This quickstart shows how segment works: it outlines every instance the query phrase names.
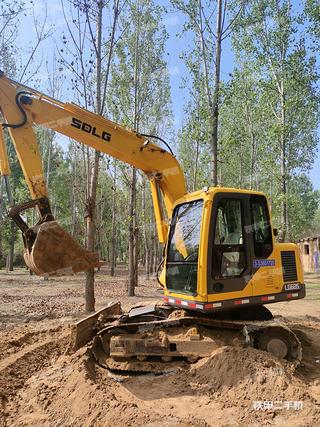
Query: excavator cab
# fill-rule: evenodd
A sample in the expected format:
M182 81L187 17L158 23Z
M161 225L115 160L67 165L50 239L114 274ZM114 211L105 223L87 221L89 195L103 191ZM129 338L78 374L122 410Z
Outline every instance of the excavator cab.
M228 310L237 306L256 306L271 302L302 298L306 295L298 247L291 243L276 243L274 236L266 196L259 192L215 187L191 194L176 202L171 223L166 253L165 274L165 301L171 305L180 306L201 311L215 311Z

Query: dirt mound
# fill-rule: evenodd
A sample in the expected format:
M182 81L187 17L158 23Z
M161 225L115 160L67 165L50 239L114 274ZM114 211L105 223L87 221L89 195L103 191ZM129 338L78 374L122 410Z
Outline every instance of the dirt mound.
M0 345L1 349L0 354L0 426L4 425L4 420L8 403L19 391L25 387L26 381L36 373L52 365L57 358L63 353L68 339L68 330L64 329L60 326L45 329L26 325L16 329L14 332L9 329L2 332L0 339Z
M237 408L240 420L247 425L257 420L267 420L280 421L285 416L285 425L295 425L293 421L287 424L289 417L301 420L306 416L315 422L319 419L320 411L316 411L317 403L316 397L306 390L307 384L296 375L293 365L285 361L281 361L266 353L251 348L245 349L230 347L225 347L214 352L210 358L201 360L189 370L197 386L205 387L212 399L222 403L222 409L231 408Z
M298 372L288 363L280 361L268 354L249 348L222 347L214 352L209 358L203 359L185 369L166 375L117 376L96 365L87 350L83 349L70 356L62 355L49 366L44 367L27 379L23 388L14 399L9 400L6 408L7 426L98 426L110 427L119 426L169 427L258 425L309 426L317 425L320 415L319 406L319 380L310 382ZM320 336L319 331L313 330L313 338ZM293 408L294 402L303 402L297 406ZM318 369L315 364L312 369Z
M260 395L263 391L263 398L279 397L278 393L283 389L287 389L288 384L293 381L292 373L294 369L292 365L274 358L268 354L251 348L243 349L232 347L222 347L214 352L210 358L200 360L199 362L190 369L190 373L198 383L207 384L211 391L223 393L231 388L240 387L244 384L251 394Z
M114 378L106 371L96 366L92 360L87 354L80 350L77 354L71 357L62 356L56 364L49 369L35 375L27 381L25 389L19 393L19 399L14 404L18 409L14 417L9 416L7 421L9 426L50 426L54 425L69 426L121 426L152 425L156 418L152 414L141 411L136 402L123 391L123 387L118 378ZM7 409L10 414L14 414L13 405ZM158 416L159 424L162 418Z
M312 427L319 425L320 391L320 318L319 289L311 288L308 292L311 297L299 301L274 304L270 305L276 321L283 322L298 335L303 347L303 362L294 372L289 364L283 364L270 356L251 349L244 350L225 347L213 353L211 357L200 361L184 370L161 376L150 375L126 377L112 375L106 370L94 364L86 352L80 352L72 356L64 355L68 332L66 324L83 315L83 275L58 278L51 278L47 281L28 275L25 270L18 270L9 274L0 273L0 426L56 427L99 426L125 427L130 425L147 427L240 426L258 427L267 425ZM142 301L159 302L160 295L156 281L140 278L137 297L126 297L127 271L118 269L116 278L107 275L108 268L104 266L96 276L96 287L97 309L104 307L112 300L120 300L125 310ZM300 402L303 408L285 408L285 402ZM271 404L284 405L281 409L274 408ZM260 401L262 408L253 406Z

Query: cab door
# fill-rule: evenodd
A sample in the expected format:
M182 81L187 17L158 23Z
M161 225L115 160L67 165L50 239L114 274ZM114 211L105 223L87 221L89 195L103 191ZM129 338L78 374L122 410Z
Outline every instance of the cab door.
M252 289L248 286L244 294L240 294L246 287L252 275L252 247L250 235L248 228L250 224L249 211L249 199L250 195L235 193L219 193L214 197L210 233L209 239L208 270L208 294L221 294L230 293L229 298L236 298L239 296L248 296L252 295ZM221 295L221 299L225 299L227 295Z
M250 235L252 240L253 260L253 276L252 283L254 295L266 295L279 292L279 278L282 277L282 269L279 263L279 257L275 257L272 229L266 197L262 195L253 195L250 196L250 212L251 216Z

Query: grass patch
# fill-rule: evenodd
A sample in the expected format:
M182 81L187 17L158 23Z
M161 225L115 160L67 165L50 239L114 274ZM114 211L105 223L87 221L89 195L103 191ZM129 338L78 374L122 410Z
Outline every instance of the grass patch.
M311 300L320 300L320 283L306 282L306 299Z
M306 281L306 287L308 288L319 289L320 291L320 285L319 283L315 283Z
M309 295L307 294L305 299L310 300L316 300L320 301L320 294L318 295Z

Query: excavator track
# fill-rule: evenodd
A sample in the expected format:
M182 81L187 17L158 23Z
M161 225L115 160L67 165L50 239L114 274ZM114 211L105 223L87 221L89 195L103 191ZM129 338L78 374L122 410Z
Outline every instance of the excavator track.
M108 358L103 366L104 367L115 373L124 374L134 373L139 374L167 374L175 372L182 369L186 368L188 362L182 361L172 362L168 363L162 362L152 362L148 361L144 362L134 361L117 361L112 358Z
M236 321L220 320L194 315L181 311L174 311L166 318L161 319L156 306L154 317L145 313L136 317L131 317L127 314L120 317L99 331L95 336L92 343L92 352L98 364L113 371L120 372L163 373L183 368L203 357L208 357L217 348L228 345L243 347L251 347L268 352L281 359L285 359L295 364L299 363L302 357L302 350L300 341L292 331L284 325L273 321L256 322L252 321Z

